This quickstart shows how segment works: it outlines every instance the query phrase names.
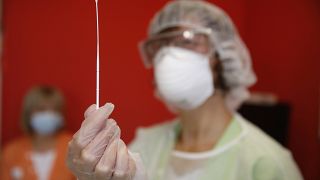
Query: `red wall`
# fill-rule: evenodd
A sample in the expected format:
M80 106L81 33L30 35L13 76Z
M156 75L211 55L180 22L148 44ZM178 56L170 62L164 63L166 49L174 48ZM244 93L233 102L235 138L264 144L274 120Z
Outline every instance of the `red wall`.
M319 62L320 58L320 25L320 5L316 5L315 1L284 0L280 1L251 1L248 5L248 11L246 25L247 43L251 49L259 82L254 89L269 91L276 93L281 99L289 102L293 104L292 121L290 126L289 143L289 147L293 152L294 157L299 163L300 167L304 173L306 179L320 179L320 141L318 132L320 118L319 109L320 86L319 82L320 78L320 66Z
M50 84L61 88L66 97L68 109L66 116L69 130L76 131L83 119L83 112L87 106L95 102L95 21L94 0L31 0L27 1L13 0L4 0L4 44L3 67L4 80L3 99L3 130L2 134L4 143L21 134L18 122L20 115L22 97L27 89L37 84ZM221 6L232 16L251 51L254 61L254 66L259 80L254 90L275 92L282 100L290 102L294 107L290 129L289 146L306 178L311 180L320 178L319 170L320 166L320 147L317 132L319 120L319 97L320 41L320 6L317 0L276 0L264 1L242 0L215 0L217 4ZM156 10L164 4L167 0L149 1L145 0L125 1L114 1L100 0L101 40L101 102L111 101L117 106L113 116L122 127L122 135L127 143L133 137L135 128L140 125L149 125L172 117L161 103L153 98L152 76L150 71L145 70L140 60L137 49L137 42L145 37L148 22Z

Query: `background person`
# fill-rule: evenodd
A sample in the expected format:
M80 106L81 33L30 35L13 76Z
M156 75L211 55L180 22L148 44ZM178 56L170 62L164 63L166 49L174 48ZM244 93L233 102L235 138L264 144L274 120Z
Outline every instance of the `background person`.
M3 180L22 179L31 180L58 180L76 179L67 168L65 164L65 156L67 148L67 142L71 139L71 135L67 133L63 130L64 124L64 99L60 91L55 88L48 86L39 86L31 89L26 95L23 103L21 123L26 134L23 136L11 142L4 148L1 163L1 172L0 179Z

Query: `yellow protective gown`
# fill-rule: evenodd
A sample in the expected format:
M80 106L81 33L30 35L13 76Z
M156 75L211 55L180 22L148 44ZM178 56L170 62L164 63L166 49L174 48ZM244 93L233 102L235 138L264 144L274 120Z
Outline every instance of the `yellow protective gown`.
M299 180L303 179L301 174L292 157L290 152L275 141L258 128L239 115L237 113L217 144L214 148L203 166L203 173L196 179L203 180ZM160 124L150 128L139 128L135 138L130 146L130 150L134 152L140 153L150 180L162 180L166 179L168 171L168 166L173 163L171 159L176 138L180 128L179 120L175 120L167 123Z

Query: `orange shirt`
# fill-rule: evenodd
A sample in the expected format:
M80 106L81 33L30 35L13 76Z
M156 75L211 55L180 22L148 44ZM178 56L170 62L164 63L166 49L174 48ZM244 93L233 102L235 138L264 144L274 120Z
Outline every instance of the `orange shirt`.
M32 164L31 157L32 150L32 146L30 137L21 137L6 146L2 154L0 178L2 180L13 180L15 179L13 175L18 173L18 176L23 177L18 179L29 180L34 180L38 179ZM55 151L56 155L49 177L50 180L72 180L76 179L68 169L65 163L65 159L67 152L67 148L68 142L71 138L70 134L63 132L57 135L57 141Z

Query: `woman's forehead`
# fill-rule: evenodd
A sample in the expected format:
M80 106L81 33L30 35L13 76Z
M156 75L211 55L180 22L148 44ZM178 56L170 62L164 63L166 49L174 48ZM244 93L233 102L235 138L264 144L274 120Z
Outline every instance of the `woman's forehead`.
M33 108L36 109L55 109L58 105L57 101L55 99L51 98L43 98L41 99L37 102L35 103Z

